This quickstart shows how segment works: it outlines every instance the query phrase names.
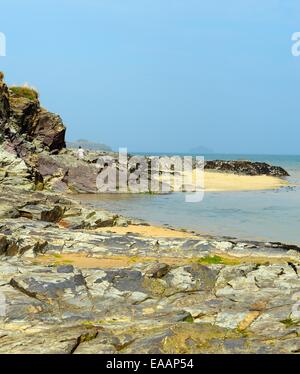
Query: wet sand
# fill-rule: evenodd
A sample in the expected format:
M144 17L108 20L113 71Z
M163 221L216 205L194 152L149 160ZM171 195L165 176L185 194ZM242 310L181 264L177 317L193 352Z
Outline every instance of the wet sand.
M290 185L287 181L281 178L277 177L261 175L257 176L240 175L229 173L223 173L211 171L205 171L204 176L204 183L205 191L247 191L271 189L275 189Z
M179 230L151 225L129 225L125 227L116 227L118 226L98 228L94 230L97 232L111 232L116 234L125 235L129 233L137 234L145 237L158 238L183 238L196 239L200 239L200 235L194 235L191 233Z
M36 264L40 264L52 266L71 265L81 269L112 269L129 268L137 264L147 264L157 262L167 264L171 266L179 266L196 263L205 265L213 263L209 259L217 259L218 264L235 265L243 263L264 264L268 263L273 264L283 264L287 262L287 258L253 256L235 257L216 252L215 255L203 257L177 257L157 256L159 257L141 256L91 256L80 253L72 253L57 255L39 255L30 261Z
M201 184L207 192L239 191L248 191L263 190L276 189L290 185L285 179L278 177L263 175L254 176L248 175L238 175L238 174L222 172L210 170L205 170L203 179ZM185 173L174 176L169 176L161 175L159 179L163 183L170 186L170 191L177 192L182 191L182 186L186 183L190 185L195 184L196 178L196 170L193 170L192 175ZM186 182L190 180L190 184Z

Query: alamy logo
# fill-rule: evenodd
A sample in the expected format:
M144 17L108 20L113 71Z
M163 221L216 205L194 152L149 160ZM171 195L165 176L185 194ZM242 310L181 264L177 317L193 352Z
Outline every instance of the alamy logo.
M0 32L0 57L5 57L6 55L6 37L4 33Z
M98 192L103 193L157 193L180 192L186 192L185 199L186 202L199 202L203 200L204 194L204 158L201 156L194 157L190 156L166 156L162 157L156 156L136 156L128 157L127 148L121 148L117 157L107 156L103 156L98 159L96 165L99 171L96 182Z
M300 55L300 32L294 32L292 35L291 40L294 41L294 42L291 49L292 55L295 57L299 57Z

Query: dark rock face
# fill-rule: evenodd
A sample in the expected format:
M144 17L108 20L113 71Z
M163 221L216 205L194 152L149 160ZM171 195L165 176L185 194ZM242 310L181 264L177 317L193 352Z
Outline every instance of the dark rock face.
M2 124L7 121L8 118L10 113L9 102L9 95L7 86L1 81L0 82L0 124L2 128Z
M34 143L34 147L46 150L56 153L65 148L65 128L60 117L41 108L37 93L32 89L25 87L20 87L9 89L5 83L1 81L0 84L0 134L12 143L14 146L22 144L25 148L31 148L30 144L25 143Z
M43 153L37 157L36 169L41 176L42 176L47 188L58 191L59 189L68 190L80 193L96 193L97 191L96 181L97 175L97 170L96 165L88 163L68 154L51 155Z
M65 135L66 129L58 115L49 112L40 106L37 92L27 87L8 87L1 79L0 84L0 171L3 170L0 180L3 184L12 184L27 189L46 189L64 192L74 192L93 193L97 192L96 184L97 170L96 166L86 160L79 160L74 153L65 151Z
M65 147L65 127L62 122L61 118L57 115L49 112L40 106L38 95L33 89L26 87L13 87L9 88L3 81L3 75L1 72L0 78L0 169L1 173L0 180L3 184L12 184L27 189L40 189L44 188L44 182L43 177L36 166L37 160L37 155L45 154L47 156L60 153Z
M32 139L36 138L36 139L41 141L44 145L48 146L50 151L55 152L65 148L65 128L60 117L57 115L48 112L44 109L40 109L36 120L35 125L31 132Z
M205 161L205 169L215 170L225 172L248 175L266 175L282 177L290 175L281 167L277 166L273 166L263 162L257 162L238 160L234 161L214 160L212 161Z

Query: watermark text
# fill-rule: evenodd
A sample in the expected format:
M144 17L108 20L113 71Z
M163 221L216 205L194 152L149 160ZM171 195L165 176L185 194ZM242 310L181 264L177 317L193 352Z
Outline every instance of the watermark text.
M292 35L291 40L294 42L291 48L291 52L294 57L299 57L300 55L300 32L294 32Z
M6 37L4 33L2 32L0 32L0 57L5 57L6 55Z
M185 192L185 202L201 202L204 196L204 158L201 156L194 157L190 156L134 156L128 157L127 148L120 148L118 157L107 156L103 156L98 159L96 164L99 171L96 182L98 192L103 193L154 193Z

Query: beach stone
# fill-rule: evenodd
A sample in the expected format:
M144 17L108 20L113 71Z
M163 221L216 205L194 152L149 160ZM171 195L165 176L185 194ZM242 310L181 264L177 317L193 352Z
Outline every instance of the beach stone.
M37 204L33 205L27 205L18 210L19 214L21 217L25 217L31 219L41 220L47 222L58 222L62 218L64 213L64 209L60 206L59 205L49 206L44 206L40 204Z
M233 244L234 243L228 242L216 242L215 246L217 249L225 252L230 250L231 248L232 250Z
M23 354L71 354L78 346L82 342L93 339L98 335L98 330L89 326L73 326L59 327L52 326L47 329L41 327L36 329L32 328L32 332L26 332L26 339L20 341L20 332L12 332L6 336L1 337L0 353Z
M167 274L170 269L170 267L168 264L158 263L153 263L155 264L151 264L145 270L145 275L154 278L161 278Z
M194 265L183 267L179 267L171 270L164 279L164 280L168 282L170 286L178 290L186 291L207 290L213 288L216 280L216 273L208 267L202 265L196 264L192 264Z

